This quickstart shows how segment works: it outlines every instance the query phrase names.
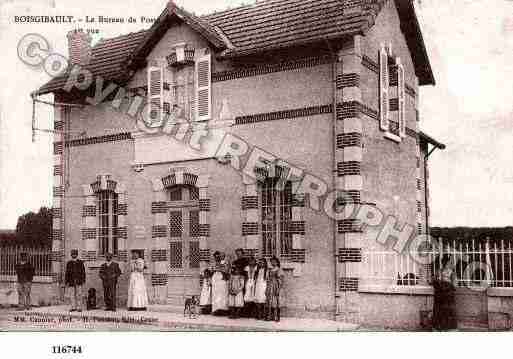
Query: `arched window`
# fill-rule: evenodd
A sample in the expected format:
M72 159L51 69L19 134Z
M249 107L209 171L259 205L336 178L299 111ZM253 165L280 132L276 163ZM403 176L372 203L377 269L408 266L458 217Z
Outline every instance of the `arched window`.
M117 208L118 206L118 194L111 190L101 190L96 193L97 200L98 216L99 254L104 255L107 253L117 254L118 250L117 232L118 222Z
M267 177L259 182L259 191L260 199L259 203L260 221L262 237L262 254L265 256L281 255L290 254L292 250L292 235L290 226L292 217L292 185L289 180L283 185L279 177Z

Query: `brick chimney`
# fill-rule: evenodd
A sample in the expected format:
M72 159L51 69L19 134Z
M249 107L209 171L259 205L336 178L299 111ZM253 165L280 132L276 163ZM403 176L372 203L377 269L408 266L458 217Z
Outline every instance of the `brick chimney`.
M76 64L84 66L88 65L91 57L92 46L91 45L92 39L91 35L81 30L73 30L67 33L68 40L69 62L74 65Z

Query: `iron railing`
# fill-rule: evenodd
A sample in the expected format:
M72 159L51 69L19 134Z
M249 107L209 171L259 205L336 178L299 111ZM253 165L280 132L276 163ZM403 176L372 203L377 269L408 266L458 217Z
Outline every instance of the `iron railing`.
M362 282L377 285L426 285L434 274L441 273L440 269L449 268L453 274L457 286L470 288L477 287L496 287L513 288L513 239L509 240L502 239L498 240L488 238L484 239L453 240L439 239L434 247L430 250L414 253L398 253L391 250L387 251L371 251L363 252L359 276Z
M11 276L16 275L16 264L19 263L21 253L27 253L29 262L34 266L36 276L52 276L51 259L51 249L43 248L6 247L0 247L0 275Z

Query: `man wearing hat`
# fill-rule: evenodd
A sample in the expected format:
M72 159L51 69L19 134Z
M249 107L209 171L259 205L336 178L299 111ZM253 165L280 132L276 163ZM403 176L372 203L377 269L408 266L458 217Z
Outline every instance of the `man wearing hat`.
M112 254L108 253L106 255L106 263L102 264L99 274L103 284L104 292L104 298L105 306L107 311L116 311L116 290L118 278L121 274L121 271L118 264L112 260Z
M20 262L16 264L16 269L18 285L19 302L18 303L18 310L30 309L31 301L30 296L32 283L34 275L34 268L30 262L28 262L28 258L27 253L20 253Z
M65 284L72 289L72 306L70 312L76 311L81 313L83 306L82 287L85 283L86 276L84 263L78 258L78 250L74 249L71 252L71 260L67 262L66 267L65 280Z

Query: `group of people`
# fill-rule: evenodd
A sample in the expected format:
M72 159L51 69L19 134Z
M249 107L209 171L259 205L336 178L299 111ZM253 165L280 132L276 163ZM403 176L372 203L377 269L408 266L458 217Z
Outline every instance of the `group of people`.
M280 321L280 293L283 283L283 273L280 267L280 260L276 257L272 257L268 263L265 258L261 258L257 261L254 257L244 257L243 249L236 249L236 259L230 263L226 259L226 255L218 250L214 254L214 263L212 267L204 271L202 277L203 283L199 303L204 314L227 315L231 318L248 317L269 321Z
M135 253L130 266L130 276L127 306L129 310L146 310L148 303L148 297L143 272L145 268L145 264L140 254ZM66 286L70 288L72 292L71 312L75 311L80 312L83 310L83 286L86 280L86 273L84 264L82 260L78 259L78 250L71 250L71 260L66 263L65 282ZM122 274L118 263L114 262L112 254L107 253L105 257L106 262L101 265L99 272L99 276L103 285L105 310L110 311L116 311L117 294L116 296L118 279Z
M227 261L225 254L216 250L214 254L214 262L212 266L204 271L202 277L203 282L199 301L203 314L228 315L232 318L249 317L264 320L280 321L280 293L283 283L283 273L280 267L280 260L276 257L272 257L269 262L264 258L245 257L242 249L236 249L236 259L231 262ZM86 281L86 272L84 262L78 258L78 250L71 250L71 258L66 264L64 283L71 293L71 307L70 312L82 312L84 308L84 292L83 287ZM127 308L134 311L145 310L148 304L148 296L143 272L146 267L142 256L135 252L130 267L130 275ZM106 254L104 263L100 266L99 275L103 285L105 310L116 311L117 293L118 280L122 273L118 264L113 259L112 254ZM19 306L20 310L30 309L30 297L31 285L34 275L34 267L29 263L27 253L21 253L19 262L16 267L18 280ZM92 310L96 305L88 306Z

